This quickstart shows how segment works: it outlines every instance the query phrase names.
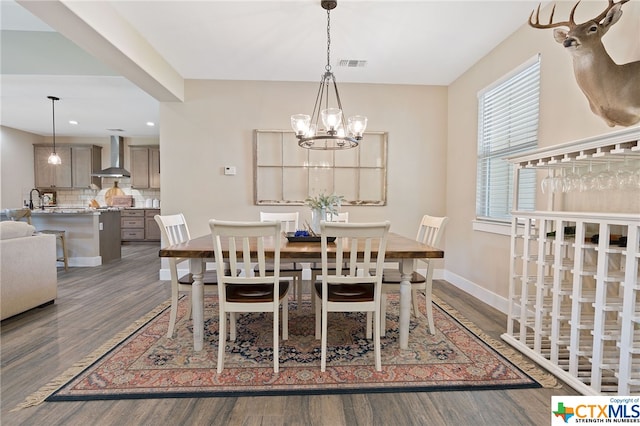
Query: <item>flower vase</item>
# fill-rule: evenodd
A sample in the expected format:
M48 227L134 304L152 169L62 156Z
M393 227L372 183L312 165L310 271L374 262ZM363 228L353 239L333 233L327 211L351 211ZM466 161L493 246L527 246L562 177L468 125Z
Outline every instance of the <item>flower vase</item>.
M318 208L320 209L312 209L311 212L311 226L312 230L316 235L320 235L320 223L321 221L326 219L326 209L322 208Z

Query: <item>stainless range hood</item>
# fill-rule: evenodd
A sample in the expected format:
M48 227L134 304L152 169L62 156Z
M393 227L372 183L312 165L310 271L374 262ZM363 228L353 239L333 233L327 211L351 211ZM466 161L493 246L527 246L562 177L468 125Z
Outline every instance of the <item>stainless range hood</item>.
M120 136L110 136L111 144L111 167L104 169L97 173L92 174L92 176L103 177L130 177L130 173L124 168L124 138Z

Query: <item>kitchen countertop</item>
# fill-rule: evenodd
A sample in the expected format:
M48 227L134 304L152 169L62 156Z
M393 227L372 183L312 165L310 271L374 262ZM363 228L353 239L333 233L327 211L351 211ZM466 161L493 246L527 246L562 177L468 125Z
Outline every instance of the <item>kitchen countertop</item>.
M110 212L119 212L123 210L160 210L159 208L135 207L103 207L95 209L91 208L73 207L45 207L45 209L36 208L31 211L31 215L70 214L86 215Z
M98 214L113 211L119 211L123 209L117 209L106 208L102 209L76 208L71 207L65 208L58 207L56 208L45 208L44 210L38 209L34 209L31 213L32 215L65 214L83 214L81 215Z

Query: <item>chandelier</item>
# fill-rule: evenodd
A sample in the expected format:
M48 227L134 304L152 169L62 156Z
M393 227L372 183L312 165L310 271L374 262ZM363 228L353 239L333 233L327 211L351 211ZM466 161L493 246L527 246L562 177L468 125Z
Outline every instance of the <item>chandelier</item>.
M335 77L331 71L330 58L330 11L338 5L336 0L321 0L321 7L327 11L327 63L320 84L313 111L311 115L303 114L296 114L291 116L291 125L296 135L300 147L319 150L335 150L352 148L357 146L362 138L367 124L367 117L358 115L350 117L345 121L341 102ZM335 95L335 105L330 107L330 92L332 88ZM323 128L318 127L321 122Z
M52 103L53 129L53 151L48 158L48 164L57 165L61 164L61 160L60 156L56 153L55 136L55 101L59 101L59 97L49 96L48 95L48 99L51 99Z

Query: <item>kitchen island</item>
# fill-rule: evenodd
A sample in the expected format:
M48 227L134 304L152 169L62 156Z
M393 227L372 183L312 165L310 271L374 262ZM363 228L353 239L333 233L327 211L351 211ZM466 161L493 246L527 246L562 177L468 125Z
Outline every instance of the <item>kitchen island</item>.
M107 263L113 260L121 258L121 246L120 211L108 209L98 210L75 208L49 208L44 210L34 209L31 214L31 223L38 230L66 230L66 241L69 267L92 267ZM59 243L57 250L61 250Z

